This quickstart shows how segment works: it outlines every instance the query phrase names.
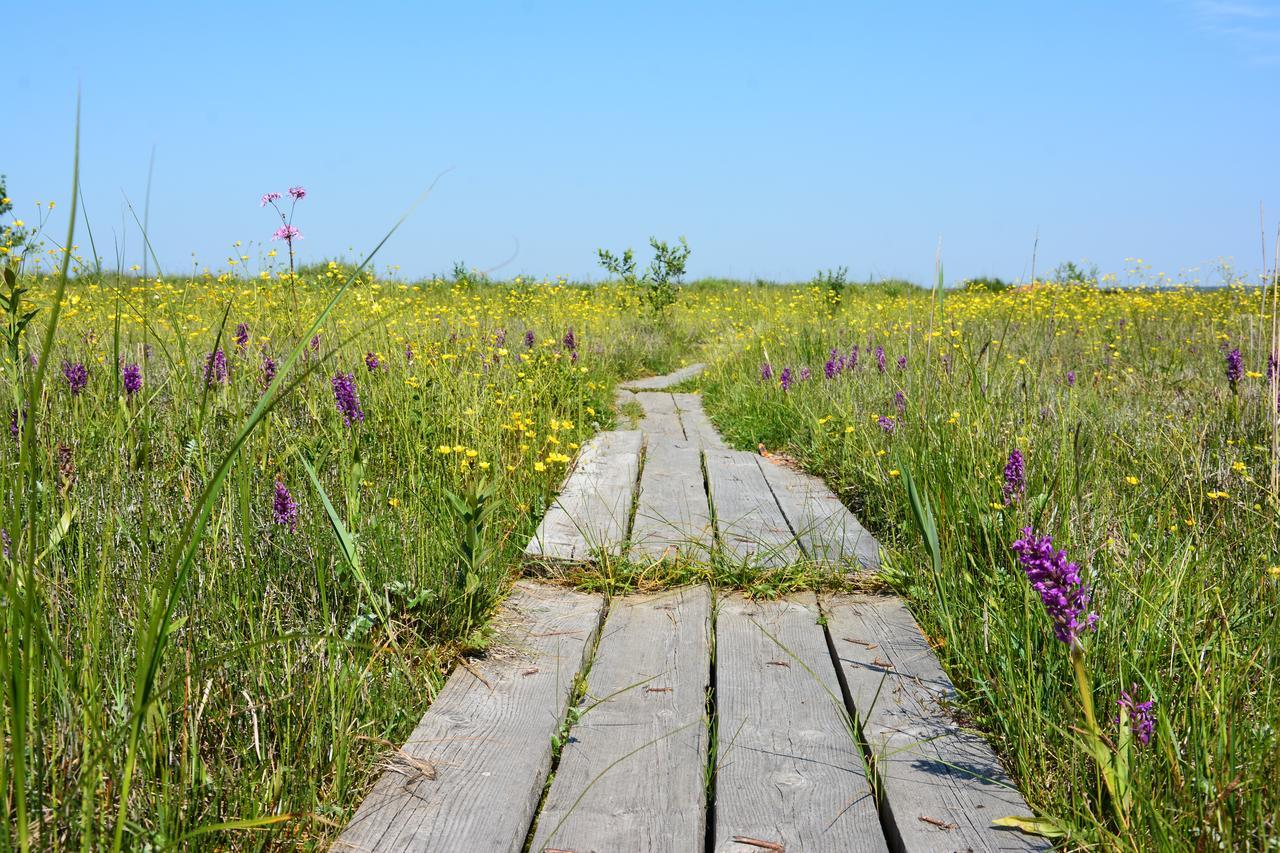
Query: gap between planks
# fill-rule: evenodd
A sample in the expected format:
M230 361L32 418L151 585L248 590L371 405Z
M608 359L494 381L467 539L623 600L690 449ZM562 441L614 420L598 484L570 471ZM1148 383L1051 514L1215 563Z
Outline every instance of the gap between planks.
M701 586L613 600L590 671L580 717L572 728L535 829L532 850L618 851L696 850L705 845L705 775L708 751L706 696L710 678L711 594L708 587Z
M901 599L895 596L841 595L822 597L822 607L831 654L848 709L860 721L862 740L881 789L881 820L891 847L901 850L961 849L1026 851L1051 849L1047 840L991 825L994 818L1032 813L1021 795L1006 775L993 750L981 736L958 725L943 703L955 696L953 688L930 645Z
M585 443L560 492L542 519L524 553L525 560L549 564L590 562L598 550L617 557L626 538L640 468L642 435L638 430L602 432Z
M887 850L863 756L842 696L813 593L801 593L782 600L754 602L734 593L720 600L716 617L716 700L718 741L713 850L717 853L760 853L761 848L741 839L774 844L785 850L824 853Z
M442 690L334 844L333 850L360 851L464 850L520 853L551 765L553 736L565 718L574 680L582 669L599 626L604 598L525 581L516 585L498 616L498 638L485 657L455 668Z

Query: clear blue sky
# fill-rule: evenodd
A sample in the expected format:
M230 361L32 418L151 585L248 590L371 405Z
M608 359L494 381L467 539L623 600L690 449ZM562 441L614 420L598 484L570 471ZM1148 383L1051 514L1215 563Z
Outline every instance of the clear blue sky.
M1259 269L1258 204L1267 203L1272 232L1280 215L1280 4L1277 0L1048 3L335 3L65 3L14 3L4 11L5 105L0 123L0 165L18 209L29 220L36 199L68 200L75 88L83 86L83 188L100 250L113 263L112 241L124 237L129 263L140 259L140 240L122 210L126 194L140 208L152 146L156 151L151 211L153 239L168 270L223 263L234 240L264 240L275 227L257 198L302 183L310 192L296 216L306 260L368 248L440 170L453 169L379 258L413 275L448 270L456 259L485 268L520 253L500 274L597 275L595 247L642 247L649 234L689 238L692 273L802 280L821 267L848 265L851 275L930 278L940 236L949 279L978 274L1026 276L1037 227L1041 270L1063 259L1087 259L1114 271L1133 255L1170 274L1232 256L1241 269Z

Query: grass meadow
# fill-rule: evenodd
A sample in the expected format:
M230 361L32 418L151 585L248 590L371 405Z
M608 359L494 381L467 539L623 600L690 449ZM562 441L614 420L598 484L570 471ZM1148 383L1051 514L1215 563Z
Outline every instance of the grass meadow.
M885 545L885 581L905 595L964 696L959 711L990 735L1048 832L1067 848L1265 848L1279 845L1280 732L1275 380L1270 374L1271 294L1240 284L1207 292L1162 280L930 292L901 283L837 287L710 281L685 286L665 312L650 311L640 286L523 279L400 281L334 262L291 272L280 257L242 255L227 274L174 275L84 268L64 276L33 259L8 265L4 391L11 430L0 443L4 481L4 748L0 770L0 846L19 848L139 849L322 846L353 812L389 747L405 739L460 652L484 645L486 621L518 569L519 554L582 440L612 425L614 383L703 358L711 368L696 382L718 427L735 445L787 455L827 480ZM1082 572L1098 622L1071 645L1060 642L1012 547L1024 528L1050 535ZM711 579L751 587L749 577Z
M966 699L964 710L997 743L1031 805L1064 845L1128 849L1274 849L1280 842L1280 683L1280 585L1274 476L1275 379L1269 367L1270 310L1260 290L1237 285L1210 291L1169 285L1113 291L1093 285L1055 285L952 293L938 304L928 292L889 294L873 288L835 295L799 288L787 302L761 306L762 322L721 341L724 356L705 377L706 403L718 427L737 444L783 451L825 478L885 545L887 580L904 594ZM1046 535L1081 568L1098 620L1077 642L1102 742L1098 760L1069 647L1058 639L1012 548L1025 527ZM1117 722L1123 692L1146 732ZM1009 484L1009 456L1021 456L1016 484ZM909 500L908 479L929 502Z

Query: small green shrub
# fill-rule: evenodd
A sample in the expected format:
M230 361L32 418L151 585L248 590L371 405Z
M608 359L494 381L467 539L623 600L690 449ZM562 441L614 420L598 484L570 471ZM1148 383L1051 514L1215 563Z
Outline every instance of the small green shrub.
M1099 279L1099 271L1096 265L1083 262L1077 264L1071 261L1065 261L1057 266L1051 275L1050 281L1065 284L1096 284Z
M628 285L642 287L645 300L655 314L661 314L678 299L678 287L685 273L688 258L691 252L684 237L680 237L675 247L652 236L649 242L655 254L644 274L637 276L634 252L628 247L619 258L603 248L597 250L600 265L608 272Z
M845 288L849 284L847 276L847 267L843 266L837 268L818 271L809 283L825 292L828 302L834 305L840 302Z

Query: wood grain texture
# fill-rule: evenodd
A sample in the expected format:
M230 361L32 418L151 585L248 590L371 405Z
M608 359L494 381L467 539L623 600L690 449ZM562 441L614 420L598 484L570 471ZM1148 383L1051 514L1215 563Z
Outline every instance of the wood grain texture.
M855 562L866 569L875 570L880 567L879 544L821 479L760 457L759 465L777 501L795 533L804 552L811 559L833 565L842 565Z
M989 745L978 734L962 729L939 703L955 693L928 643L900 599L890 596L836 596L822 598L829 634L837 656L848 700L854 706L884 793L886 825L907 850L1047 850L1050 846L1042 839L991 826L993 818L1031 814L1027 805L1005 774Z
M688 440L703 448L725 448L726 445L707 416L703 407L700 395L691 393L671 394L678 411L685 434Z
M599 624L603 605L601 597L521 581L507 599L498 618L499 637L486 657L456 669L403 748L388 760L388 768L332 848L343 851L521 851L551 764L551 738L566 714L574 678L582 668Z
M752 602L737 594L720 601L716 619L716 695L718 744L715 809L715 850L719 853L761 853L760 848L733 841L739 836L780 844L787 850L823 853L887 850L861 749L846 710L813 593L804 593L782 601Z
M665 392L642 392L635 395L637 401L644 410L644 416L638 427L647 435L659 435L683 440L686 436L672 395Z
M593 851L701 851L705 843L705 774L708 744L706 696L710 673L710 591L704 586L614 600L591 669L582 718L573 726L536 827L532 851L550 848L586 853Z
M641 433L633 430L602 432L584 444L573 469L566 480L558 497L545 514L534 536L525 549L525 559L551 564L589 562L597 549L618 556L626 536L640 466Z
M631 536L631 555L635 558L654 560L667 558L706 561L714 544L714 533L702 470L701 452L696 445L660 436L649 436Z
M733 559L769 566L786 566L801 560L803 554L757 463L755 454L740 451L707 449L705 455L707 481L721 547Z
M671 387L697 375L705 369L706 365L702 363L694 363L666 375L650 377L619 383L621 388L633 390L656 390Z

